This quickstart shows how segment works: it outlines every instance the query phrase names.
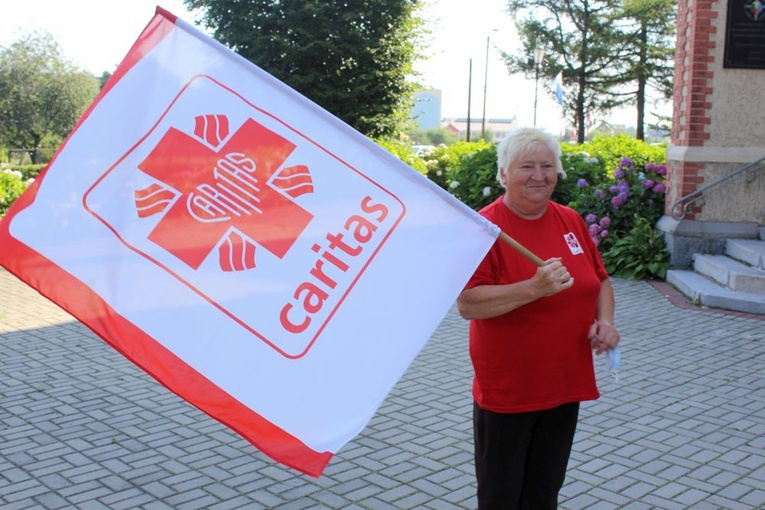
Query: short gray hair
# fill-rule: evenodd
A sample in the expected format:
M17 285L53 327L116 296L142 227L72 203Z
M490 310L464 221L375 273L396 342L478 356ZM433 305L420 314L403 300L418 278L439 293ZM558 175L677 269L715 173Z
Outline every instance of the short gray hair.
M554 136L538 128L527 128L520 128L509 133L500 143L497 149L497 178L501 183L500 176L503 169L506 169L510 162L519 157L521 157L535 148L540 145L547 147L555 157L556 170L564 179L566 175L562 168L560 144Z

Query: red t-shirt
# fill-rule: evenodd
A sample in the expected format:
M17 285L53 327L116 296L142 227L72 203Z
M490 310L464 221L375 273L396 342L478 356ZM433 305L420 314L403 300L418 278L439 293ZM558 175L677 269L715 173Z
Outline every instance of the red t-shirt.
M596 385L588 329L595 319L597 300L602 281L608 277L598 250L592 241L584 221L574 210L550 201L544 216L535 220L524 219L511 212L500 198L480 211L482 215L543 260L559 256L575 281L573 286L553 296L541 298L501 316L470 321L470 354L474 369L473 396L480 407L494 412L511 413L550 409L569 402L598 399L599 395ZM466 286L470 288L482 285L508 284L529 279L536 273L536 266L513 248L498 240L489 251Z

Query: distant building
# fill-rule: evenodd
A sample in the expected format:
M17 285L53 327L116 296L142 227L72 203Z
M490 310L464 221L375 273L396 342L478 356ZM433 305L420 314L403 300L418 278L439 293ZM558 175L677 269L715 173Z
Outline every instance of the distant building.
M412 118L419 129L424 130L437 129L440 127L441 113L441 91L432 89L416 92L414 99L415 99L412 111Z
M516 117L509 119L486 119L484 126L482 118L470 118L470 141L477 141L481 136L482 128L492 136L492 142L500 142L508 133L518 128L519 123ZM450 119L442 119L441 126L456 134L461 139L466 139L468 127L468 118L452 118Z

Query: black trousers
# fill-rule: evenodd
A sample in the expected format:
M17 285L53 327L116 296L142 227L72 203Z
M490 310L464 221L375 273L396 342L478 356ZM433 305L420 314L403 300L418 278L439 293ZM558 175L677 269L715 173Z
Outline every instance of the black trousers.
M563 485L578 419L579 403L573 402L548 410L523 413L503 414L484 410L474 403L474 437L478 506L479 510L556 510L559 491Z

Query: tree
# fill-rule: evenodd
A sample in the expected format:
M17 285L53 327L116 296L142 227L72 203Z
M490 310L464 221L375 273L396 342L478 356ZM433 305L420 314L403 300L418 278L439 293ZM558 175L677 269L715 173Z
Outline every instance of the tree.
M98 81L99 81L99 90L102 90L112 75L113 74L107 71L104 71Z
M37 32L29 34L6 48L0 49L0 142L11 148L38 148L45 138L62 139L68 135L83 112L98 93L98 82L93 76L77 67L64 58L58 45L48 32Z
M577 127L577 138L580 143L585 140L586 120L589 115L604 114L615 108L629 104L635 105L637 110L637 138L644 139L645 109L650 89L657 91L662 99L671 98L674 49L675 5L669 0L573 0L560 5L541 2L537 0L508 0L509 12L515 16L524 15L517 23L526 56L530 55L535 47L544 47L547 56L540 69L545 84L560 71L568 84L567 103L572 105L567 114ZM503 54L511 72L530 72L535 64L526 58Z
M547 84L561 71L566 85L566 103L574 106L566 112L570 119L577 127L577 139L580 144L585 141L586 118L589 114L604 113L627 102L628 98L621 98L616 95L617 90L632 78L624 74L625 58L630 50L630 38L623 33L618 20L619 10L617 0L571 0L563 3L545 2L538 0L508 0L508 11L515 19L525 55L532 55L535 47L545 48L545 57L539 68L539 74ZM523 56L516 56L503 52L503 57L510 73L535 71L537 63Z
M415 88L409 77L413 75L412 64L419 51L421 21L416 15L422 0L184 0L187 7L200 10L203 23L217 40L337 116L364 134L373 137L392 136L402 129L410 111Z
M645 140L645 107L648 100L648 89L652 88L657 91L662 99L668 99L672 97L674 65L674 42L676 30L676 2L672 0L625 0L623 6L625 17L634 20L634 43L632 51L632 57L628 59L628 71L636 84L636 89L633 93L637 112L637 125L636 139Z

